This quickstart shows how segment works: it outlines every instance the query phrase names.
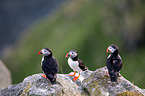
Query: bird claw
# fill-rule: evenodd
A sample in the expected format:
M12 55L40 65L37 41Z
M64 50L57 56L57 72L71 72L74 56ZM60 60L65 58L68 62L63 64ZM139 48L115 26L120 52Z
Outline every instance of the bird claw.
M108 74L108 70L107 73L108 77L110 77L109 72Z
M75 77L74 76L73 81L75 81L80 77L78 76L79 77Z
M53 79L52 80L52 81L56 81L56 78L55 78Z
M68 75L71 76L75 76L76 72L75 74L75 71L73 75Z
M42 77L47 78L45 74L43 74Z
M75 74L71 75L68 76L75 76Z

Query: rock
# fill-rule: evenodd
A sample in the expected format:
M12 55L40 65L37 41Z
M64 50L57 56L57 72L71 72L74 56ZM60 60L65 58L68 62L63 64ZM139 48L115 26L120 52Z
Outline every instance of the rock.
M25 96L29 95L34 96L49 96L47 95L56 96L68 96L72 95L77 96L122 96L122 94L137 94L141 96L145 95L145 94L144 90L139 88L131 83L127 80L120 74L120 77L118 78L118 82L114 83L110 82L110 80L106 73L107 73L107 71L106 67L102 67L104 68L97 69L96 71L89 71L82 72L80 78L76 81L72 81L73 77L69 77L68 74L57 74L57 84L52 85L47 79L41 76L43 74L35 74L24 79L23 82L15 85L10 86L7 88L0 91L0 96L4 96L2 95L9 96L13 96L18 95Z
M82 88L85 88L88 92L90 96L99 96L97 95L106 96L116 96L118 94L125 92L125 91L129 92L133 91L131 92L140 92L138 93L142 96L145 95L145 91L134 85L123 77L123 76L120 75L122 74L119 75L118 80L116 83L110 81L110 79L107 75L107 67L103 67L103 68L98 69L95 71L82 82ZM126 96L125 94L124 96Z
M80 96L81 94L81 92L78 85L71 80L68 75L62 74L58 74L57 77L57 82L58 80L57 84L52 85L47 79L41 76L43 74L34 74L36 75L28 76L28 77L24 79L22 83L10 86L7 88L1 91L0 92L0 96L4 95L9 96L21 95L28 96L26 95L38 96L42 95L43 96L49 96L47 95L54 96L70 96L68 95Z
M1 90L11 85L12 80L11 79L11 74L9 70L5 65L6 64L2 64L4 63L0 60L0 90Z

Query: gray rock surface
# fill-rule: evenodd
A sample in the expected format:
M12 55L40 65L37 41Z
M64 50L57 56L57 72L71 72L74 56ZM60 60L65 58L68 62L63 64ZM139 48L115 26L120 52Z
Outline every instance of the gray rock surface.
M58 81L57 84L52 85L48 80L41 76L43 74L34 74L36 75L28 76L28 77L24 79L22 83L10 86L9 87L5 89L0 92L0 96L2 95L11 96L21 95L28 96L26 95L37 96L49 96L47 95L54 96L68 96L72 95L77 96L81 95L81 92L78 85L72 81L69 77L69 76L62 74L58 74L57 77L58 77L57 80Z
M47 95L54 96L122 96L122 94L130 94L130 92L132 92L131 94L138 94L135 96L141 96L145 95L145 94L144 90L139 88L131 83L122 76L120 75L119 79L118 77L118 82L114 83L110 82L110 80L106 73L107 73L107 71L106 67L102 67L104 68L97 69L96 71L89 71L82 72L80 78L76 81L72 81L73 77L69 77L68 74L58 74L57 77L57 84L52 85L47 79L41 76L43 74L35 74L24 79L23 82L15 85L10 86L7 88L0 91L0 96L2 95L9 96L14 96L18 95L25 96L47 96Z
M11 80L11 74L9 70L1 60L0 61L0 90L1 90L9 86L10 86L12 81Z
M127 80L122 76L120 75L122 74L119 74L118 81L115 83L110 81L110 79L107 74L107 67L103 67L103 68L98 69L91 74L92 75L87 76L85 80L82 83L82 87L86 89L88 92L90 96L98 96L98 94L102 96L116 96L118 94L125 92L133 92L141 94L141 96L145 95L145 91L142 89L141 89L133 84L129 81ZM122 95L125 96L127 95ZM128 96L130 96L129 94Z

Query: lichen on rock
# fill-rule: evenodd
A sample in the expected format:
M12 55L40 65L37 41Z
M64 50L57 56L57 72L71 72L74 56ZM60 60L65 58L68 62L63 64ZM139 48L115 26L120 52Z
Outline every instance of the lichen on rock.
M129 94L140 94L136 96L141 96L145 95L145 91L136 86L127 80L120 74L120 77L119 77L117 82L115 83L110 82L110 78L107 75L107 68L105 67L98 69L95 71L89 71L89 70L82 72L80 77L78 80L74 81L73 82L73 77L69 77L68 74L57 74L57 84L52 85L46 78L42 77L42 73L32 75L25 78L22 83L17 84L10 86L7 88L0 91L0 96L17 96L15 95L22 96L49 96L47 95L54 96L72 96L70 95L77 96L118 96L125 96L121 94L126 94L126 92ZM132 93L133 92L135 93Z
M45 77L44 79L41 75L43 74L37 74L30 76L24 79L23 84L23 92L18 94L24 95L22 94L26 95L41 95L46 96L44 95L57 96L67 96L71 95L71 94L75 96L79 96L81 94L79 90L78 91L78 87L77 84L75 84L71 81L69 77L63 74L58 74L57 77L58 77L57 80L57 84L52 85Z
M143 94L138 93L140 92L134 92L132 91L128 92L130 91L125 91L122 93L118 93L117 96L143 96Z
M115 96L119 93L124 93L122 92L127 91L131 92L129 91L137 92L142 95L144 94L145 95L144 91L136 86L134 85L123 77L123 75L122 77L120 73L119 75L121 76L118 77L118 81L114 83L115 82L111 82L109 77L107 75L107 67L103 67L103 68L98 69L95 71L83 81L82 86L82 87L87 88L89 92L87 93L90 93L90 96L94 96L94 94L97 95L101 94L101 96Z
M0 95L6 95L10 96L14 95L14 96L18 95L25 96L29 95L36 96L41 96L39 95L45 96L49 96L47 95L54 96L68 96L70 95L79 96L81 95L81 91L79 90L79 86L70 79L69 76L68 76L64 74L58 74L57 77L58 77L57 80L57 84L52 85L46 78L42 77L42 76L41 72L40 74L36 74L31 76L28 76L28 77L24 79L22 83L10 86L9 87L5 89L0 91Z

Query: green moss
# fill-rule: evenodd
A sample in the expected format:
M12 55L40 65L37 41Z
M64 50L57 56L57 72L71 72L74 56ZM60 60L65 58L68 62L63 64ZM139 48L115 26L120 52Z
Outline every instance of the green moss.
M29 93L29 89L33 86L29 83L31 82L29 82L26 87L23 91L21 95L19 96L28 96L29 95L28 91Z
M102 93L102 88L99 87L104 84L100 84L100 81L105 79L102 77L99 79L96 77L95 78L95 74L91 74L89 78L87 78L82 82L87 82L87 85L84 86L86 86L90 89L84 89L88 91L86 92L90 94L88 95L95 96L100 96ZM91 81L91 82L90 83L90 81ZM104 83L105 83L105 82L104 81Z
M118 93L117 96L143 96L143 94L138 93L140 92L134 92L132 91L128 92L130 91L125 91L122 93Z

